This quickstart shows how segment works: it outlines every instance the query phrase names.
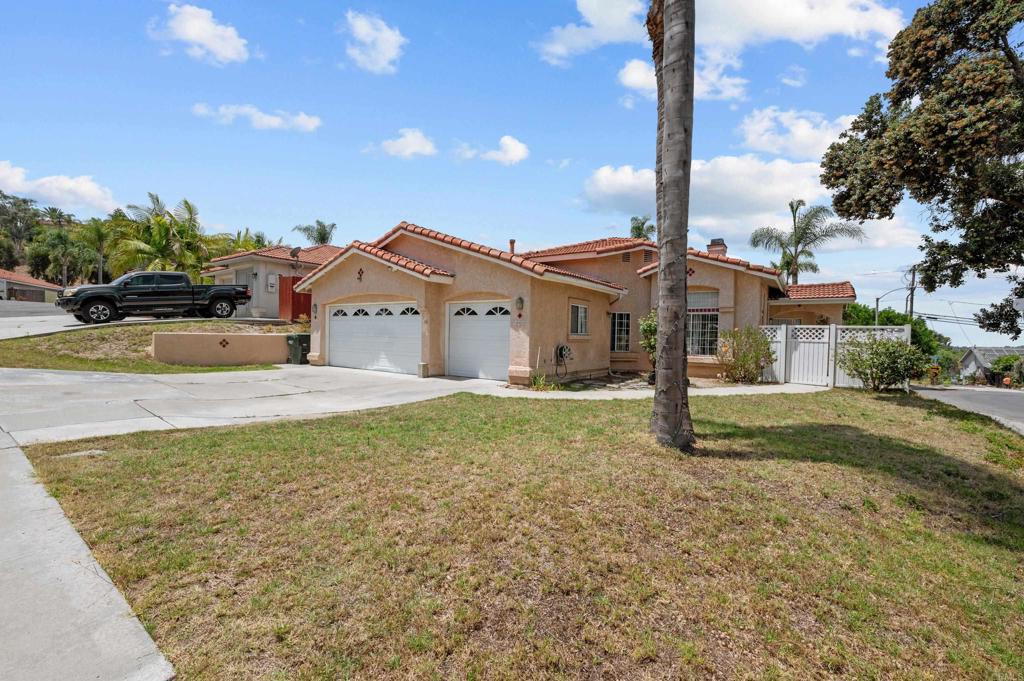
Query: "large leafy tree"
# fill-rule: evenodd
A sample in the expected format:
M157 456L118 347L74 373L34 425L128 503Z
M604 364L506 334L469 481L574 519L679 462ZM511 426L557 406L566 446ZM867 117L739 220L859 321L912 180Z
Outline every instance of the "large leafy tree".
M942 348L949 347L951 342L950 338L928 327L926 321L921 318L916 318L911 322L909 315L897 311L890 307L879 310L878 325L883 326L902 326L911 323L911 342L927 356L936 356ZM853 303L846 307L843 314L843 324L857 326L871 326L875 324L875 309L865 304Z
M186 199L178 203L173 209L169 209L156 194L151 193L149 206L128 205L127 210L128 221L119 220L120 226L116 238L117 244L111 259L111 267L114 275L134 269L186 271L195 278L211 256L211 250L215 250L219 241L224 240L222 235L207 236L203 231L195 205Z
M81 273L84 266L91 261L93 254L89 249L76 241L68 230L56 227L52 227L39 234L28 248L30 261L36 259L45 253L48 263L45 274L50 280L58 280L62 286L66 286L74 281Z
M1017 0L936 0L916 13L910 25L898 34L889 46L887 75L893 83L887 93L872 96L850 128L824 155L822 181L835 192L832 203L840 216L850 219L890 218L905 194L929 208L933 234L923 241L924 260L918 269L922 286L930 292L943 285L960 286L971 271L981 279L991 272L1007 273L1024 266L1024 2ZM982 328L1020 337L1022 330L1021 314L1013 309L1011 297L1024 297L1024 277L1017 273L1010 274L1011 296L976 315Z
M12 245L15 253L15 258L20 262L25 260L27 247L34 237L38 230L39 212L33 200L8 194L0 191L0 230L6 234Z
M647 21L648 32L652 41L659 102L658 136L656 154L656 190L659 255L658 334L655 367L656 381L651 430L659 443L685 451L693 451L695 438L688 400L686 329L687 323L687 248L690 178L692 155L695 41L695 0L652 0Z
M795 199L788 203L793 222L789 232L773 227L763 227L755 230L750 237L750 246L781 252L779 262L773 262L772 266L784 272L788 284L798 284L799 274L803 272L817 273L819 269L814 259L814 250L833 240L844 238L862 240L864 236L863 228L854 223L833 220L835 216L832 210L825 206L812 206L805 209L806 201Z
M336 229L336 223L327 223L321 220L317 219L313 225L296 225L293 230L303 235L311 244L318 245L326 245L331 243Z

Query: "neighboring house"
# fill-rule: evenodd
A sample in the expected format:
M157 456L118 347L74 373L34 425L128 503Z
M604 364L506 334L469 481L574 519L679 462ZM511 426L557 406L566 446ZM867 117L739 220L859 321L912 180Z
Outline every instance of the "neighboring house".
M984 373L990 370L993 361L1000 357L1013 355L1024 356L1024 346L1018 347L1007 346L1005 347L974 347L967 350L960 361L961 371L960 375L964 378L975 377L979 372Z
M311 363L425 375L446 375L489 378L527 384L532 376L583 376L649 368L648 359L639 347L639 320L657 304L657 246L650 241L628 238L607 238L516 255L513 240L507 252L404 222L371 243L355 241L296 285L296 291L312 292ZM769 323L778 299L786 302L779 308L799 319L825 317L838 320L853 288L846 283L794 301L786 292L778 271L728 256L725 244L716 239L709 252L689 250L691 375L714 375L720 370L715 357L719 329Z
M298 249L296 257L291 257L292 246L278 245L233 254L212 259L211 266L201 273L205 276L213 277L216 284L246 284L251 288L253 295L249 305L238 310L238 316L250 316L264 318L277 318L279 314L279 296L281 277L296 277L292 284L307 275L339 253L343 249L329 244Z
M856 291L850 282L817 284L798 284L787 286L784 297L769 299L770 324L812 325L821 324L843 324L843 314L847 305L856 301Z
M0 299L39 302L53 302L62 288L58 285L38 279L25 274L4 269L0 269Z

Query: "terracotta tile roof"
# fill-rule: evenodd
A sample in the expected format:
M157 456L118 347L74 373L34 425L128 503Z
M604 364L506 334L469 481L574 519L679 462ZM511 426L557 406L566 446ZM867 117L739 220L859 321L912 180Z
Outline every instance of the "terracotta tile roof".
M547 272L609 287L618 290L627 290L620 284L604 280L584 274L537 262L522 256L498 249L486 246L403 221L387 233L375 241L374 245L380 246L400 232L404 231L437 241L515 265L542 277Z
M842 282L789 285L786 290L787 297L794 300L808 299L851 298L856 298L856 292L851 282L846 281Z
M759 272L775 276L779 276L781 272L772 268L756 264L740 259L717 254L713 254L692 248L688 248L688 257L692 257L717 262L738 266L754 272ZM656 261L638 269L636 274L643 276L657 269L658 265Z
M28 275L4 269L0 269L0 280L5 280L14 283L19 283L44 288L51 290L62 290L61 286L32 277Z
M211 263L221 262L249 256L263 257L283 260L291 262L293 260L289 254L293 247L285 245L276 245L252 250L239 252L211 259ZM304 264L321 265L330 260L340 252L343 248L333 245L318 245L302 248L298 255L298 261Z
M609 237L559 246L551 248L525 252L521 255L526 258L536 258L563 255L574 255L591 253L601 254L645 246L653 248L658 246L652 242L644 239L626 237Z
M427 276L455 277L453 274L442 269L392 252L360 241L355 241L343 250L342 254L350 249L356 249L408 270ZM326 264L320 267L326 267Z

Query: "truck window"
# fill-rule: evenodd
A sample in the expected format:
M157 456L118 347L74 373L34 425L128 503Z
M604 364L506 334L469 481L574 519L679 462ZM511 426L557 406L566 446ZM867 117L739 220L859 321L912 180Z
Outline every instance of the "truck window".
M159 285L168 286L188 286L190 283L186 275L178 273L169 273L167 274L161 274L157 275Z
M132 287L148 286L152 286L156 285L156 274L142 274L134 277L126 283L128 285Z

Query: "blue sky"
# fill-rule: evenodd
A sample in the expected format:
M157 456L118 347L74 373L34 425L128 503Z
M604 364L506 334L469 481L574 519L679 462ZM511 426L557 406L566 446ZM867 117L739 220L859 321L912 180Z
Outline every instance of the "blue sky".
M651 98L650 50L641 25L645 7L640 0L523 0L519 2L269 2L205 0L195 2L41 2L9 5L0 34L5 66L0 78L0 189L36 198L86 218L157 192L168 202L190 198L211 232L249 227L298 244L290 227L319 218L338 223L338 241L373 238L403 219L504 248L511 236L526 248L626 232L629 215L653 211L655 105ZM744 246L750 231L764 224L785 225L788 198L828 202L817 181L819 156L871 94L885 89L883 47L922 3L903 0L698 0L698 66L691 243L697 247L720 235L730 244L730 253L764 263L773 256ZM841 243L818 257L822 272L806 281L853 279L862 303L901 284L902 271L919 257L915 245L926 228L920 207L906 206L892 223L869 224L866 244ZM998 276L919 298L918 309L963 315L1006 294L1005 283ZM937 326L957 343L1002 344L1008 339L967 327ZM885 299L902 309L900 293Z

